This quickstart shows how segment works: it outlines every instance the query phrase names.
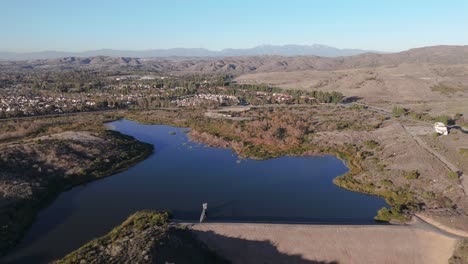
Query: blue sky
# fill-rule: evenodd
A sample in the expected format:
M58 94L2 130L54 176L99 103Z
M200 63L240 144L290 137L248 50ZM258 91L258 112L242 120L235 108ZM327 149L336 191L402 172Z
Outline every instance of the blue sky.
M306 0L288 0L282 1L268 0L126 0L0 0L0 50L20 52L46 50L79 51L105 48L138 50L181 47L219 50L225 48L246 48L264 44L311 44L318 43L343 48L357 48L388 51L397 51L415 47L443 44L460 45L468 45L468 0L408 0L404 1L396 0L324 0L320 1Z

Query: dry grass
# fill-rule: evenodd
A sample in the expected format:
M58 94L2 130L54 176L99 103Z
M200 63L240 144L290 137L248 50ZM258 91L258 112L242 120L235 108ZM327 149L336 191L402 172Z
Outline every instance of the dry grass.
M330 71L322 71L314 70L283 72L277 72L245 74L237 78L238 81L244 83L265 83L291 89L337 91L342 93L347 96L353 96L364 99L364 101L373 103L378 102L391 102L395 103L425 101L437 101L450 99L453 93L440 93L441 82L444 88L442 91L452 91L453 86L459 93L457 99L461 97L468 98L467 90L458 86L464 83L468 83L468 76L464 75L468 67L467 65L444 65L444 66L425 64L401 64L393 67L388 66L372 67L353 69Z

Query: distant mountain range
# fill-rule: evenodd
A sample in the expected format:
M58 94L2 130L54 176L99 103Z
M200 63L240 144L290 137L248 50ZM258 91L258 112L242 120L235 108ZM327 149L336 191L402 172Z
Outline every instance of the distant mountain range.
M162 49L145 50L141 51L104 49L80 52L45 51L24 53L6 52L0 52L0 60L23 60L46 59L51 59L67 57L88 57L99 56L122 57L145 58L176 57L221 57L244 56L274 55L285 56L308 56L310 55L324 57L335 57L356 55L370 52L377 53L384 53L384 52L354 49L340 49L324 45L315 44L313 45L285 45L281 46L271 45L265 45L244 49L226 49L219 51L215 51L199 48L184 48Z
M468 46L434 46L413 49L401 52L388 54L368 53L351 56L337 57L300 56L281 56L277 55L263 56L241 56L219 57L189 58L176 57L168 58L142 58L109 56L65 57L50 59L19 61L0 61L0 72L16 71L43 70L51 71L56 70L65 70L88 69L118 71L133 70L137 69L165 73L201 73L205 74L218 73L228 73L237 74L294 71L313 70L333 70L388 66L392 67L402 64L432 64L443 65L468 64Z

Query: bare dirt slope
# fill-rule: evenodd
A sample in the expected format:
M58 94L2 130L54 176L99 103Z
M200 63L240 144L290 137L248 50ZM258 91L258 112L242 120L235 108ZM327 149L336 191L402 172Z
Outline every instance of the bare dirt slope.
M346 96L358 97L369 103L379 103L383 102L398 103L415 103L459 100L463 98L468 99L468 65L445 65L423 64L400 64L375 67L368 67L328 71L315 70L284 72L285 71L275 72L244 74L236 79L241 83L265 83L289 89L336 91L342 92ZM468 113L468 105L460 110Z
M199 238L211 248L234 263L422 263L426 264L437 263L447 263L453 253L457 240L432 232L412 227L400 226L356 226L290 225L256 224L225 224L206 223L194 225L192 228Z

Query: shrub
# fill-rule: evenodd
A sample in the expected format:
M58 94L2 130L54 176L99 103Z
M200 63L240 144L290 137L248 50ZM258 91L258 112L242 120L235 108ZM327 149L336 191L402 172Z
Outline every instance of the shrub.
M422 193L422 197L427 199L431 199L435 198L435 196L434 192L430 191L425 191Z
M321 103L336 103L334 104L341 102L344 97L341 93L337 92L330 92L316 91L312 91L310 95L315 98Z
M383 179L379 181L380 184L384 186L393 186L393 182L391 180L385 179Z
M459 176L457 172L451 171L448 173L448 178L453 179L458 179Z
M422 120L422 115L418 113L414 112L410 112L409 115L409 117L413 118L411 119Z
M274 134L275 136L276 137L281 140L285 139L287 135L287 129L282 127L281 127L277 128L277 129Z
M382 207L378 212L376 217L375 215L375 220L380 221L390 221L392 217L391 216L391 212L388 208Z
M386 165L380 162L379 163L378 161L377 166L378 171L383 172L385 169Z
M373 149L379 146L379 143L373 140L367 140L363 142L365 146L371 149Z
M392 109L392 113L394 117L398 117L403 116L406 114L406 110L405 109L401 107L396 106Z
M447 115L440 115L442 116L438 116L434 118L434 122L441 122L445 124L446 125L448 125L451 120L450 119Z
M456 206L450 198L446 197L439 197L438 200L439 204L450 210L454 210L456 207Z
M393 207L389 210L388 208L384 207L380 209L374 219L378 221L383 221L388 222L394 220L394 221L403 222L407 220L407 216L404 215L401 211L398 206L394 206L396 207Z
M356 104L354 104L349 108L352 110L362 110L366 108L364 105L358 104L354 103Z
M405 173L404 177L407 179L415 179L419 178L420 174L418 170L414 170L410 171L406 173Z
M466 157L468 157L468 149L466 148L460 148L459 151L460 154Z

